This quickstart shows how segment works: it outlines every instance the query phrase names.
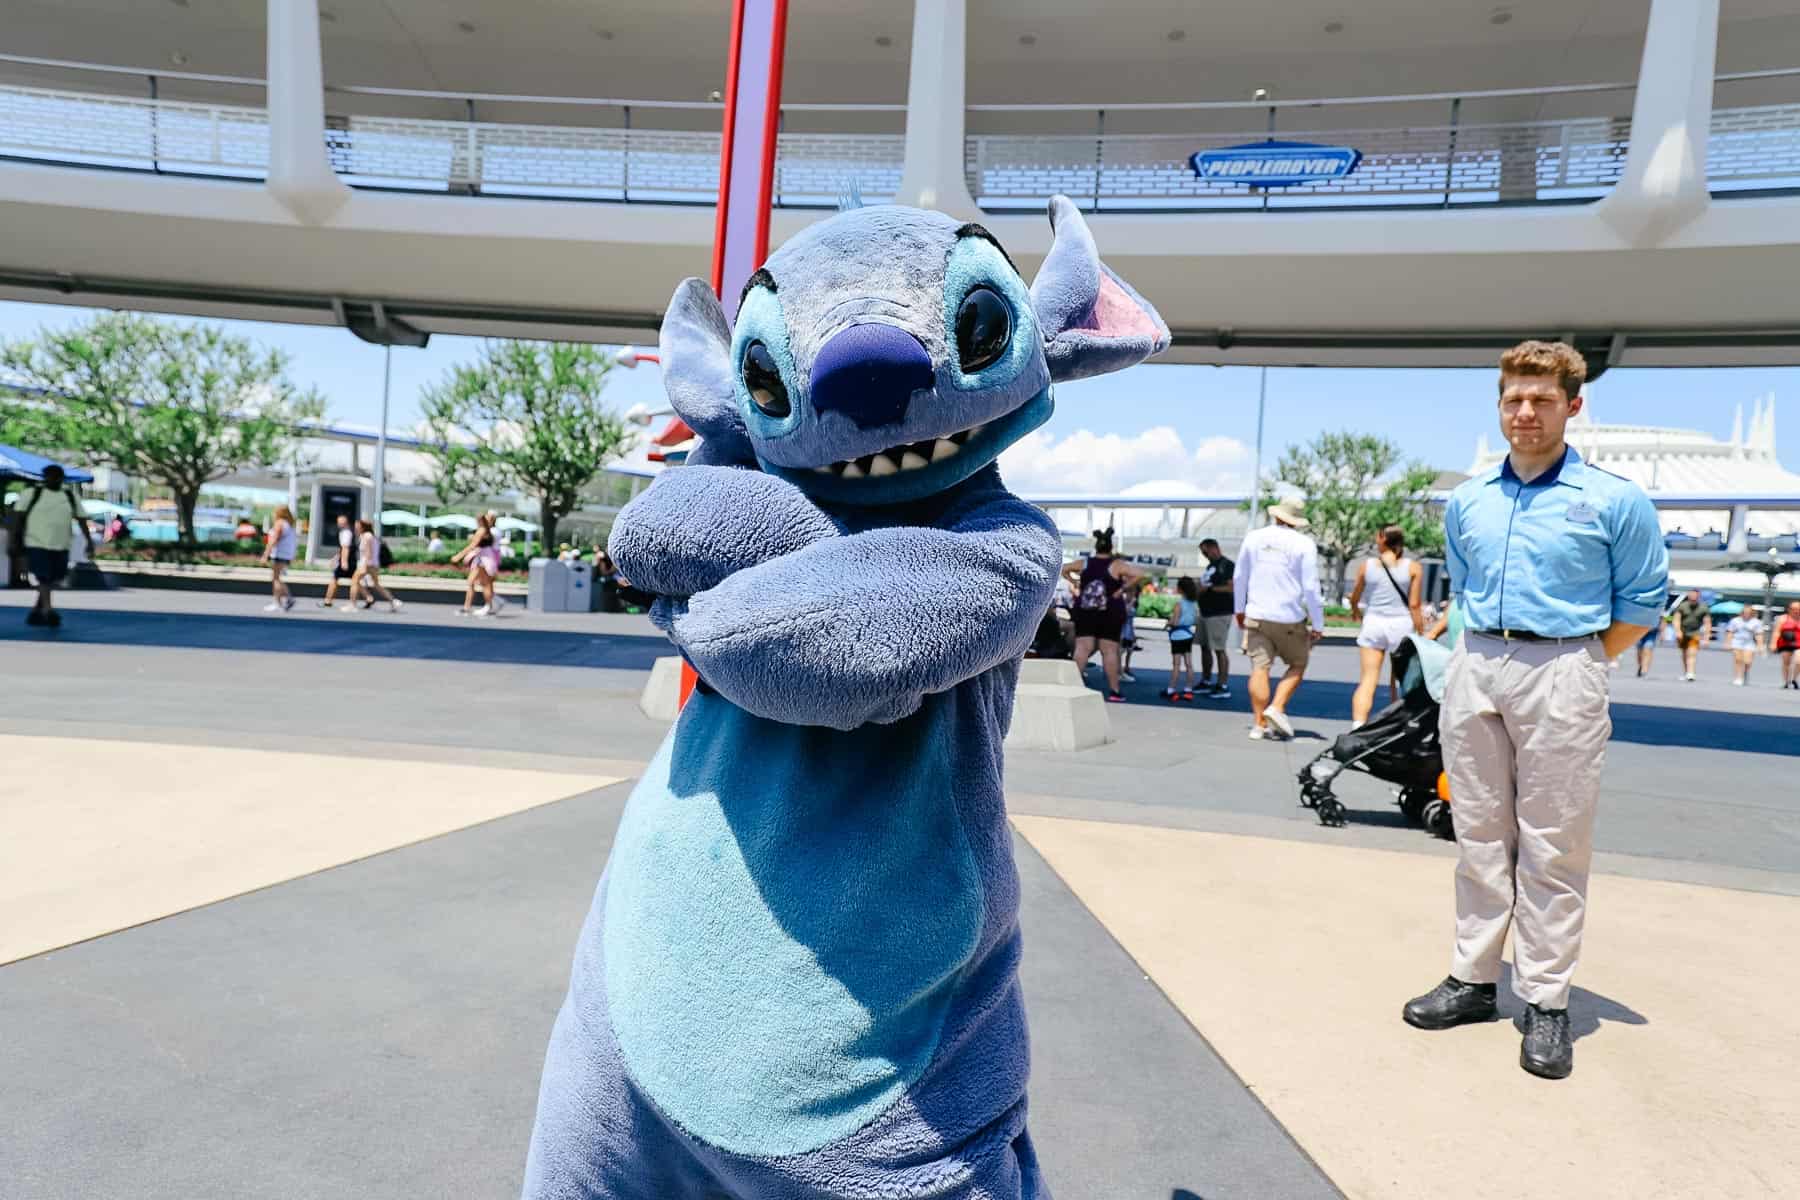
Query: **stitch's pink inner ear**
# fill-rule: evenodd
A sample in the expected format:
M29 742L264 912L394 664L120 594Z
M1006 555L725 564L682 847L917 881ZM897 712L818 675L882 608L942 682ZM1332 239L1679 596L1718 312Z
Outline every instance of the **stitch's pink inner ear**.
M1120 338L1134 336L1145 337L1154 342L1159 334L1156 323L1136 300L1120 286L1112 276L1102 270L1099 294L1091 315L1082 327L1109 338Z

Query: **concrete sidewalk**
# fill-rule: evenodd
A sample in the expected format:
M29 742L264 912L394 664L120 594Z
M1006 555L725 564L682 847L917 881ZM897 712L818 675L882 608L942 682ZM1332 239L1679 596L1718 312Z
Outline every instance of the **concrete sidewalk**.
M0 942L0 1011L31 1036L0 1039L0 1195L25 1197L504 1196L516 1192L544 1040L628 783L667 731L635 710L636 693L663 642L643 619L522 614L476 625L442 611L262 616L236 597L124 592L70 595L70 623L56 636L26 630L0 594L0 644L12 700L0 713L0 753L31 768L0 783L10 838L0 849ZM1780 948L1800 915L1800 706L1773 690L1619 678L1587 957L1577 981L1577 1075L1557 1085L1524 1076L1508 1024L1423 1036L1398 1022L1398 1004L1442 976L1448 956L1450 847L1404 825L1375 780L1347 781L1354 822L1327 830L1295 803L1293 772L1345 726L1353 653L1325 648L1294 712L1308 740L1248 743L1244 699L1167 706L1148 650L1127 704L1108 708L1118 742L1093 753L1008 755L1026 938L1024 985L1033 1028L1032 1126L1058 1197L1157 1200L1531 1194L1521 1155L1547 1191L1595 1197L1777 1196L1800 1171L1800 1047L1776 1002L1794 981Z

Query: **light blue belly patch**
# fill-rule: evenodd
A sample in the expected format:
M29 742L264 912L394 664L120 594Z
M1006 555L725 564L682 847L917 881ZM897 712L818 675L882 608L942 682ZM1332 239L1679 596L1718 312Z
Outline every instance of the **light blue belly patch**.
M953 744L955 701L938 695L908 720L844 732L763 721L716 696L696 693L626 807L608 869L603 938L607 1003L626 1065L641 1088L693 1136L736 1154L771 1156L810 1152L851 1134L884 1112L923 1071L935 1050L954 982L978 943L983 904L977 868L957 810L958 771Z

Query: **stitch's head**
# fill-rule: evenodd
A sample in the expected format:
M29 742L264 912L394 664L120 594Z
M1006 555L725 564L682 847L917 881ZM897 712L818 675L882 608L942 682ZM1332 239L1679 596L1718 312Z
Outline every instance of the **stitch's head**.
M674 408L703 438L694 461L755 463L827 503L874 505L910 501L947 489L974 474L1051 415L1051 383L1124 368L1166 348L1170 334L1155 310L1102 264L1077 208L1059 196L1049 206L1055 241L1030 289L990 233L940 214L896 206L854 209L811 227L777 250L746 286L734 331L705 282L689 278L677 291L662 325L661 350L666 386Z

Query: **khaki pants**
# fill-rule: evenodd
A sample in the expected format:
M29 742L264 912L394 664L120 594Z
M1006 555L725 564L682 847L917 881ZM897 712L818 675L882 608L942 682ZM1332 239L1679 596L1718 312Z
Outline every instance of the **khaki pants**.
M1497 983L1509 924L1514 934L1514 990L1522 999L1548 1009L1565 1008L1581 942L1601 771L1610 731L1607 667L1599 639L1560 643L1513 642L1470 632L1454 654L1449 667L1440 730L1460 859L1455 878L1457 920L1452 975L1468 983Z
M1307 622L1277 622L1246 618L1245 650L1255 670L1269 670L1275 658L1280 657L1290 668L1302 670L1308 665L1311 647L1310 628Z

